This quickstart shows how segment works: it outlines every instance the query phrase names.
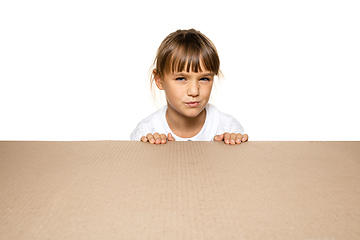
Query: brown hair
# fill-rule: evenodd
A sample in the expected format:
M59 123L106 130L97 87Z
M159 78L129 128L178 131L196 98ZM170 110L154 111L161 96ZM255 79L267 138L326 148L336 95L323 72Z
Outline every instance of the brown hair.
M157 51L157 54L152 67L161 78L163 78L165 74L184 71L189 72L191 71L196 72L207 70L217 75L221 75L219 57L216 49L212 41L199 31L192 29L187 30L178 30L168 35L162 42ZM151 84L154 80L154 73L151 79ZM205 69L200 68L202 65Z

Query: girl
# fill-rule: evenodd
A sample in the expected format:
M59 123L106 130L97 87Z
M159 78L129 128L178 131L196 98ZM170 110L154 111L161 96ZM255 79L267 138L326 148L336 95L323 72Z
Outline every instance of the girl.
M244 130L237 120L231 116L218 111L214 106L208 103L213 85L214 77L221 74L220 68L220 62L217 51L213 43L204 35L198 31L191 29L189 30L179 30L170 34L164 39L159 48L154 62L151 83L155 82L156 86L161 90L164 90L167 102L167 105L140 122L132 133L129 139L133 140L158 144L164 144L168 141L224 141L225 144L239 144L248 140L248 134L243 134Z

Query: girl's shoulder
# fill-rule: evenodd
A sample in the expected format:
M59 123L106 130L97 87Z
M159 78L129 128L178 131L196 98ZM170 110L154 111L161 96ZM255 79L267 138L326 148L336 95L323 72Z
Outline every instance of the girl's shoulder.
M163 121L163 116L165 116L165 114L167 106L165 106L160 109L145 118L138 123L136 127L131 134L130 137L131 140L138 140L143 136L144 136L148 133L154 132L156 128L157 129L160 122Z
M215 118L214 117L218 118L220 122L223 121L227 121L225 122L232 121L236 120L236 119L230 115L219 110L213 105L209 103L207 106L207 110L209 114L209 117Z
M213 105L209 105L209 110L210 110L217 113L215 114L218 115L219 123L218 132L217 130L218 134L221 134L225 132L243 133L244 131L243 127L241 125L237 119L231 115L220 111L214 106Z

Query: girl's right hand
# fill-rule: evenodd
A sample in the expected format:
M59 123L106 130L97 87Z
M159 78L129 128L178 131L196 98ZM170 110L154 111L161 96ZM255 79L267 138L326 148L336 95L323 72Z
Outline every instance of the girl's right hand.
M151 144L166 144L168 140L169 141L175 141L175 140L170 132L167 136L164 134L155 133L153 134L149 133L145 136L141 137L140 141L141 140L143 142L149 142Z

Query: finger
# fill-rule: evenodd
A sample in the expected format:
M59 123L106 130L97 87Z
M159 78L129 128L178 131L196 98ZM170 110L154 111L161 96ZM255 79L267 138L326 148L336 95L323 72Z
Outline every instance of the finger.
M239 132L236 136L236 141L235 139L236 144L241 144L242 139L243 135L240 133Z
M154 144L155 142L155 140L152 134L150 133L149 132L146 136L147 140L148 138L149 143Z
M224 137L224 134L219 134L221 135L217 135L214 137L214 141L222 141Z
M165 144L166 142L166 135L165 134L161 134L160 136L161 140L161 144Z
M237 134L235 133L231 133L230 136L230 143L231 145L235 145L235 142Z
M143 142L147 142L149 140L145 137L147 136L142 136L140 140Z
M248 135L246 134L245 133L242 137L242 142L244 142L248 141Z
M168 141L175 141L175 140L171 133L168 133Z
M161 141L160 134L156 132L156 133L153 134L155 142L155 144L161 144Z
M230 140L230 133L226 132L225 134L224 132L224 142L225 144L229 144Z

